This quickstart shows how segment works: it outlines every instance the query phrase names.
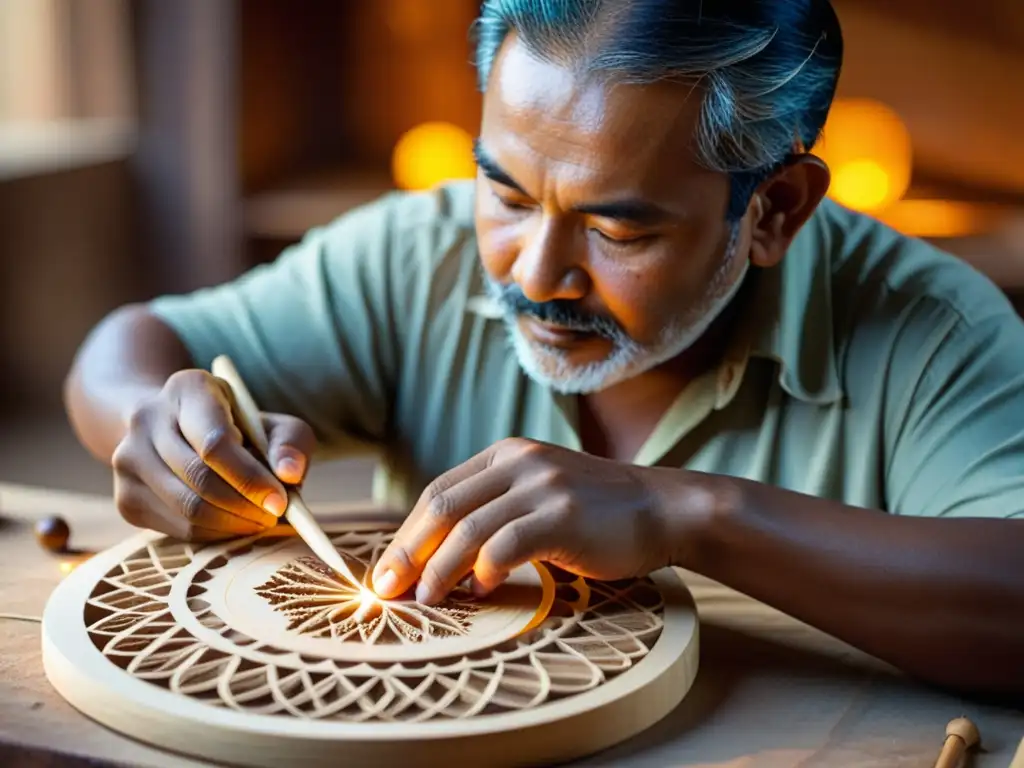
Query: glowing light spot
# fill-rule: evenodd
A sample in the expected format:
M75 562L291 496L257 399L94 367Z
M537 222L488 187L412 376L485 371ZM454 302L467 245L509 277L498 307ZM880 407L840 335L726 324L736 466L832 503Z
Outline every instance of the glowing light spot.
M848 207L864 212L878 212L886 209L903 198L909 188L912 171L912 146L909 132L900 117L886 105L866 99L840 99L835 102L823 132L822 141L814 151L829 165L832 172L832 184L828 196Z
M880 209L889 202L892 185L890 174L876 160L864 159L850 162L840 166L833 175L831 193L834 199L846 206L854 209L867 211Z
M353 615L353 621L356 623L362 623L371 609L376 605L378 598L372 591L364 587L360 589L359 599L360 605Z
M399 188L409 190L424 190L448 181L473 178L477 171L472 151L474 141L469 133L455 125L441 122L431 122L416 126L401 137L394 148L392 159L392 173L394 182Z
M927 238L948 238L972 236L998 226L1008 213L999 208L945 200L902 200L877 216L881 221L906 235Z

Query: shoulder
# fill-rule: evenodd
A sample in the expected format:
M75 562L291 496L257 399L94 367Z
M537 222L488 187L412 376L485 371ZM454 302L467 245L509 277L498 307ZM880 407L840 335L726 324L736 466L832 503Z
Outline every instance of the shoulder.
M832 290L837 308L862 317L869 312L887 318L894 312L902 314L914 305L945 316L952 322L967 327L984 325L994 320L1019 320L1018 316L1005 294L986 276L962 259L928 242L902 234L871 217L851 211L827 200L812 219L812 237L828 253Z
M305 235L307 239L315 239L332 250L342 251L352 246L353 240L377 244L381 247L404 249L442 244L445 235L464 235L473 231L473 182L455 182L424 191L394 191L353 209L321 227L315 228Z
M901 404L931 388L944 387L973 371L972 393L982 398L987 388L998 388L1009 382L1019 388L1024 372L1024 323L1003 291L987 277L963 260L921 240L905 236L874 219L828 203L814 216L812 237L827 255L837 364L848 396L855 401L875 400L884 391L888 402Z

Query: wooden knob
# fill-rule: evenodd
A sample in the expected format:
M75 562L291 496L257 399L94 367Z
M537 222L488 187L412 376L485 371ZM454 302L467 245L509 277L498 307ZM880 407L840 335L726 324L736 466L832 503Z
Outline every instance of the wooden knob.
M957 736L963 740L966 749L970 749L977 745L980 741L980 735L977 728L972 721L966 718L962 717L950 721L946 729L946 736Z
M50 552L59 553L66 551L70 537L70 527L62 517L55 515L40 520L35 526L35 533L37 540L42 547Z
M975 725L969 719L961 717L949 722L946 729L946 738L939 756L935 764L935 768L957 768L962 765L962 760L967 751L977 745L980 741L980 735Z

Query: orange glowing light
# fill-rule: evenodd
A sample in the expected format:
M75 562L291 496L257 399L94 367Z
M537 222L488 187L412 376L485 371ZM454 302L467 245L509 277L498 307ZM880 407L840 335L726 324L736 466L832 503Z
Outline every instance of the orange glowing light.
M473 154L473 138L468 132L452 124L441 122L429 122L414 127L401 137L394 148L392 159L393 180L400 189L411 190L429 189L441 183L454 180L473 178L477 172Z
M885 104L865 99L840 99L835 102L823 132L822 140L815 151L829 166L832 172L832 182L828 196L854 210L872 213L884 210L903 198L910 184L912 168L912 145L909 131L899 116Z
M990 228L997 219L998 211L992 212L982 206L953 201L919 199L921 200L901 200L876 216L878 219L900 232L909 236L925 238L951 238L975 235Z

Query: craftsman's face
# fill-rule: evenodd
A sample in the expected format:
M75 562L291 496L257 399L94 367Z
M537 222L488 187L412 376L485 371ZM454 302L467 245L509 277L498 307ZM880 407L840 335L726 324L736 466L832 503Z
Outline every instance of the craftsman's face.
M676 357L697 340L732 297L748 265L750 226L727 223L728 177L698 167L692 147L701 99L680 84L616 85L580 75L563 66L538 60L512 38L506 43L494 67L486 96L478 152L476 223L481 256L492 294L503 308L520 363L531 376L565 393L601 390Z

